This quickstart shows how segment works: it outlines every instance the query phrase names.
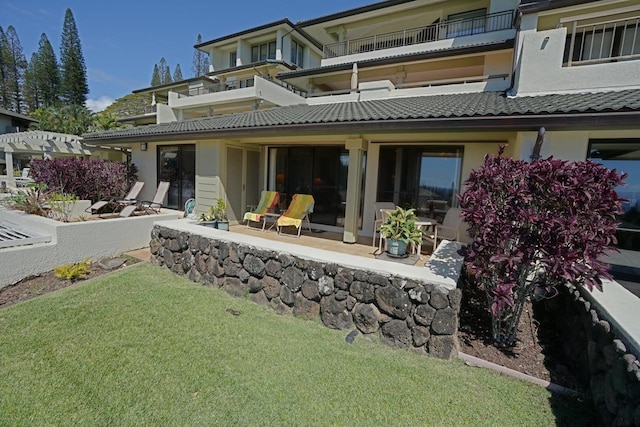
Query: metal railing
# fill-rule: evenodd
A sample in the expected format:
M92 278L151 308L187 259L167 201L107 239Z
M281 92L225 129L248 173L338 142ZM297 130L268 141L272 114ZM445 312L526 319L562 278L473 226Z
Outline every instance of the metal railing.
M469 35L478 34L514 28L514 10L510 10L472 18L439 22L423 27L408 29L340 42L324 45L323 52L324 59L354 54L417 44Z
M564 59L565 66L569 66L634 59L640 58L640 17L634 17L580 25L577 20L566 24L571 35L568 41L568 55Z
M156 113L157 111L157 105L145 105L144 108L144 114L149 114Z
M234 80L223 83L217 83L205 86L193 88L182 91L177 91L178 97L189 97L202 95L221 92L243 88L254 87L254 77L246 79Z

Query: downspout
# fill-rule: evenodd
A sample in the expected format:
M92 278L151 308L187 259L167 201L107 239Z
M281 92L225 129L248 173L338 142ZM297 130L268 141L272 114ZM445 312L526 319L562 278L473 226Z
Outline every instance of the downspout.
M514 97L517 95L513 91L515 84L515 73L517 64L516 58L519 56L516 54L516 50L520 44L518 42L520 38L520 29L522 14L523 13L517 10L514 20L514 27L516 31L516 37L514 41L514 51L512 61L511 83L509 87L504 91L505 97Z

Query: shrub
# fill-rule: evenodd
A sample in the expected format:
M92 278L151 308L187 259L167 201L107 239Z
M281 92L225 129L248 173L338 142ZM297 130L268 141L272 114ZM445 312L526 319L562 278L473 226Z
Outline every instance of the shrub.
M89 260L85 260L85 261L77 263L68 264L54 268L54 273L56 277L61 278L68 280L74 281L90 274L89 268L90 264Z
M69 222L69 218L72 211L75 203L78 199L78 197L74 195L70 194L53 193L50 197L48 203L50 207L49 216L55 219L60 220L64 222Z
M30 183L24 188L17 190L17 192L9 197L2 199L2 204L12 209L21 210L29 214L44 216L47 216L49 209L48 202L52 193L45 184Z
M460 199L462 216L469 226L469 233L473 241L464 251L467 270L485 290L491 306L493 337L498 344L507 346L514 345L519 320L525 300L533 294L542 297L551 297L557 293L556 286L567 283L601 289L601 277L609 278L606 265L599 260L606 250L615 250L616 215L621 213L621 200L615 190L626 177L590 161L570 162L547 158L528 162L502 157L503 146L497 156L486 156L482 167L472 172L466 183L467 189Z
M110 197L123 197L129 187L129 180L135 180L136 169L132 169L124 163L99 160L89 160L70 158L61 158L47 160L37 159L31 160L31 172L36 182L45 183L51 189L60 193L77 195L80 199L87 199L93 202Z

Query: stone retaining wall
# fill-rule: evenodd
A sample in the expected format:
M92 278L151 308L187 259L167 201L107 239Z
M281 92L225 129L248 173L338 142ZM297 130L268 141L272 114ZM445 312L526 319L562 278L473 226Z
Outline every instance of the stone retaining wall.
M235 297L245 297L256 303L269 306L280 314L290 314L310 318L320 317L325 326L343 330L357 328L362 334L379 334L382 342L395 348L408 348L440 358L448 359L456 355L458 320L462 294L460 289L447 289L428 282L391 274L387 275L340 265L339 261L328 263L305 259L304 255L279 252L169 228L155 225L150 243L151 261L154 265L164 266L177 274L184 275L193 281L219 287Z
M618 425L623 426L640 425L640 363L636 358L634 349L629 348L620 335L604 317L598 308L583 295L584 290L573 287L560 289L560 295L543 302L541 306L540 318L554 327L563 340L565 354L572 363L579 380L586 389L590 389L592 399L605 425Z

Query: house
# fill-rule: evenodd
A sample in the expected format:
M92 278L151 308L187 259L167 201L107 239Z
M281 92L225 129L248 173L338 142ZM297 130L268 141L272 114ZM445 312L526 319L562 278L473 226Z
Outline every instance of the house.
M370 235L374 221L373 202L387 201L416 207L421 215L440 216L456 203L455 196L472 170L482 164L484 156L506 144L506 155L529 160L542 128L546 129L540 155L573 160L593 159L630 173L622 194L630 200L628 211L635 209L640 189L640 36L638 29L640 6L636 1L516 0L443 1L419 0L388 0L296 23L286 19L203 42L195 47L209 54L211 66L209 75L135 92L152 95L154 106L147 119L155 124L83 135L86 142L129 147L144 182L171 181L167 205L176 209L193 196L201 213L219 196L229 200L232 221L241 219L246 206L257 202L262 189L280 191L284 205L294 193L313 193L316 203L312 219L315 229L343 232L343 242L354 243L359 235ZM631 215L622 228L631 244L637 244L638 220ZM154 186L145 186L151 196Z

